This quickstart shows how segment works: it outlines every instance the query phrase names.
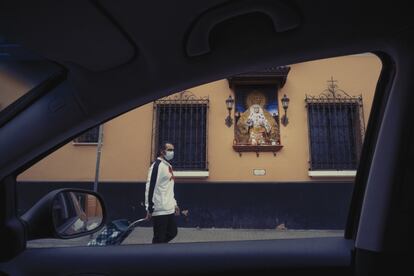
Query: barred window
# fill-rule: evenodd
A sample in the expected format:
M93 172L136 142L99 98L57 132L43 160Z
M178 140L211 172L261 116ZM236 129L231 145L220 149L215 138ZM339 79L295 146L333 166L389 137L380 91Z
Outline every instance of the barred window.
M174 159L170 161L175 170L208 170L207 153L207 122L208 106L209 102L208 98L198 99L187 90L171 97L162 99L154 102L154 112L152 154L152 161L157 157L158 150L163 143L168 142L173 144L175 148Z
M355 170L357 169L364 133L364 125L362 105L362 97L353 97L338 89L333 80L326 93L316 97L306 97L308 113L308 117L310 148L310 170Z
M99 126L97 126L85 132L76 138L75 138L73 142L76 144L97 144L99 140Z

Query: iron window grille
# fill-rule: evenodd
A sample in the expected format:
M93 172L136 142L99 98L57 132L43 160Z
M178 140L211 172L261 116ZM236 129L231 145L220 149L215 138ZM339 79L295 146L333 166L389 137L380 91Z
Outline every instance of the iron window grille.
M153 107L154 112L153 117L152 153L151 160L153 161L157 158L158 150L163 143L168 142L173 144L175 148L175 152L174 157L171 163L175 170L187 171L208 170L207 151L207 144L208 130L207 126L208 120L209 97L199 98L187 90L177 94L155 101Z
M365 125L363 113L363 107L362 96L351 96L339 89L332 78L329 82L328 89L324 90L319 96L306 96L305 100L307 105L308 113L309 138L310 158L310 170L356 170L358 165L365 131Z
M94 145L98 144L99 140L99 126L93 127L95 128L90 129L77 137L73 140L74 144L83 144Z

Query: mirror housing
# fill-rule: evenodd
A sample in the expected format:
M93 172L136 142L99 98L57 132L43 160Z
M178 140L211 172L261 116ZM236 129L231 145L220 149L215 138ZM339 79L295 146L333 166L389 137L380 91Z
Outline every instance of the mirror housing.
M21 217L26 229L26 234L27 240L32 240L37 239L48 238L69 239L84 236L98 231L106 224L106 211L103 199L99 194L89 190L75 189L67 188L69 189L60 189L52 191L42 198ZM85 212L84 208L81 203L80 197L85 197L89 203L90 198L95 201L98 210L99 216L94 216L92 221L89 221L88 210ZM82 204L87 204L86 201Z

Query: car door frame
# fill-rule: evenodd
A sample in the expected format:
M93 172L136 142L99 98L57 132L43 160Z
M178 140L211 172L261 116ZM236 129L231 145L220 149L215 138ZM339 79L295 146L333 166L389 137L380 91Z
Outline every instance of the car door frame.
M401 144L394 142L390 144L390 139L402 140L404 131L402 119L410 113L408 101L410 89L414 83L410 78L412 74L413 56L409 51L412 41L406 37L412 34L408 32L404 38L400 40L391 48L382 52L383 69L374 100L375 107L370 117L361 165L357 177L346 234L344 238L317 238L313 239L202 243L158 245L137 245L102 248L69 248L25 249L26 240L23 226L16 215L15 188L16 175L35 162L73 137L68 135L61 143L55 144L53 148L37 154L22 167L13 168L13 173L4 177L0 184L0 191L2 206L0 210L2 243L8 240L6 248L9 260L0 264L0 271L22 273L27 272L56 273L61 266L69 266L64 260L70 260L76 263L71 269L73 274L89 272L107 274L133 274L138 272L159 273L169 273L174 266L174 273L181 274L198 272L202 268L207 273L226 273L232 270L237 270L244 273L260 270L271 273L283 271L300 273L314 269L319 272L328 274L337 271L346 275L354 270L359 274L372 268L362 256L360 252L368 252L374 255L385 251L384 244L388 237L384 230L390 218L391 201L393 194L388 192L392 189L395 176L398 172L399 159L402 155ZM39 267L39 263L44 259L54 260L53 265ZM79 130L85 131L86 125L79 124ZM384 165L384 157L390 158ZM101 123L94 121L88 125ZM376 228L372 227L373 221Z

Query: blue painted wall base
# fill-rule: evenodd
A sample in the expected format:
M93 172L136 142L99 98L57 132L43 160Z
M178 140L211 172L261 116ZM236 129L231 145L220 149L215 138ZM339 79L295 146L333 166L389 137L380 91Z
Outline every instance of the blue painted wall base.
M274 229L283 222L288 229L344 229L353 189L353 182L297 182L275 183L175 183L175 194L182 211L187 210L188 216L182 215L176 219L179 227L263 229ZM124 218L134 220L145 216L144 201L145 183L104 182L99 184L99 192L105 199L109 220ZM51 190L69 187L87 189L93 189L93 182L19 182L17 186L18 198L18 208L20 215L30 208L34 203Z

